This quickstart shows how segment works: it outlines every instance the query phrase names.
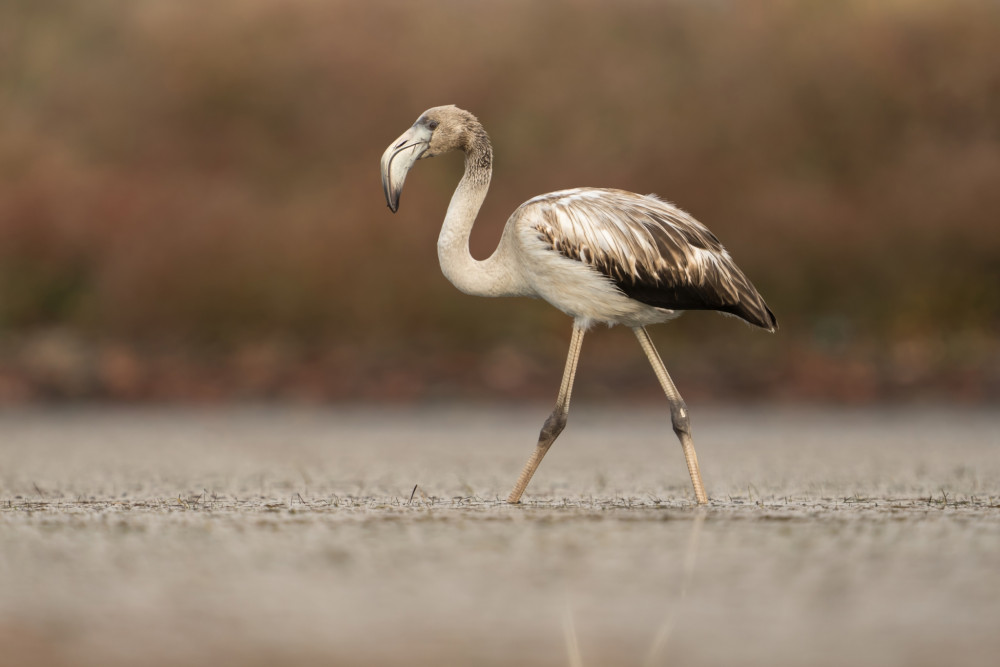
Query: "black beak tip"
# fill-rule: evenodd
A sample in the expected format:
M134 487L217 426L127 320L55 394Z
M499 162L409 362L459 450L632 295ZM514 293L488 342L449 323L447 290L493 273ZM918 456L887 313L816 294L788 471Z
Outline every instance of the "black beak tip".
M387 205L391 212L395 214L398 210L400 200L399 193L395 193L387 189L386 192L386 199Z

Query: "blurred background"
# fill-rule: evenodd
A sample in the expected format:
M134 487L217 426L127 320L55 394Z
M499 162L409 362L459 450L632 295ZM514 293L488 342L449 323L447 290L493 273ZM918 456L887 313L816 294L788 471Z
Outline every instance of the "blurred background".
M39 0L0 4L0 404L77 399L202 402L271 399L302 401L554 400L569 338L570 320L541 301L476 299L457 292L440 274L434 243L463 163L457 155L419 164L410 177L396 216L385 207L378 174L381 151L428 107L453 103L473 111L490 131L496 153L494 182L471 241L477 257L489 255L510 212L532 195L585 184L656 193L690 211L718 235L776 312L781 328L774 337L711 313L691 313L651 332L687 400L997 402L1000 391L1000 3L985 0L852 2L654 1L343 2L334 0L144 0ZM619 327L587 338L575 397L663 400L631 332Z

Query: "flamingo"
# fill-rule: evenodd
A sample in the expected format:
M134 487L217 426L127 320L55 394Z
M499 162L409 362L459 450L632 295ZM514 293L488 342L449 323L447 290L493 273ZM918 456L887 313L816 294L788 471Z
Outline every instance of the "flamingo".
M464 172L447 209L437 245L441 271L463 293L486 297L519 296L541 298L573 318L572 336L555 407L542 426L537 443L506 501L517 504L549 448L566 426L572 389L584 334L595 323L622 324L632 329L669 401L672 427L681 445L698 504L708 503L692 438L688 409L645 329L647 325L673 320L686 310L713 310L737 317L772 333L778 328L775 316L714 234L686 212L653 195L642 195L617 189L575 188L537 196L518 207L507 221L496 250L486 260L474 260L469 249L469 236L491 182L493 153L487 132L474 115L451 104L427 109L407 131L389 145L381 159L382 184L389 209L396 213L406 176L416 161L458 150L464 152Z

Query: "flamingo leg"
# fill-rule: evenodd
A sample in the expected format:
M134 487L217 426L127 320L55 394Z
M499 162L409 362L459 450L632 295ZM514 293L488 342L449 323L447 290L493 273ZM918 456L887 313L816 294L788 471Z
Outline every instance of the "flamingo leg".
M525 489L548 450L567 424L570 399L585 329L580 323L574 322L573 332L560 389L554 410L546 420L540 432L537 445L521 472L516 483L507 500L508 503L518 503Z
M705 492L693 443L686 404L679 393L669 375L657 351L644 327L635 327L633 330L649 361L669 401L673 428L681 444L698 504L708 504L708 499Z

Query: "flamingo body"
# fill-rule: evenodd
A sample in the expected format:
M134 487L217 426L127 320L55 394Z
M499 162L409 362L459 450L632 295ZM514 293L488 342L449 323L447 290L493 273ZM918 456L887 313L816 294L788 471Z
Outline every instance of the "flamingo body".
M777 325L772 312L713 233L682 210L651 195L642 195L615 189L579 188L540 195L520 205L508 222L522 254L517 266L534 293L575 319L588 323L622 324L634 327L670 321L686 310L715 310L741 317L752 324L771 330Z

